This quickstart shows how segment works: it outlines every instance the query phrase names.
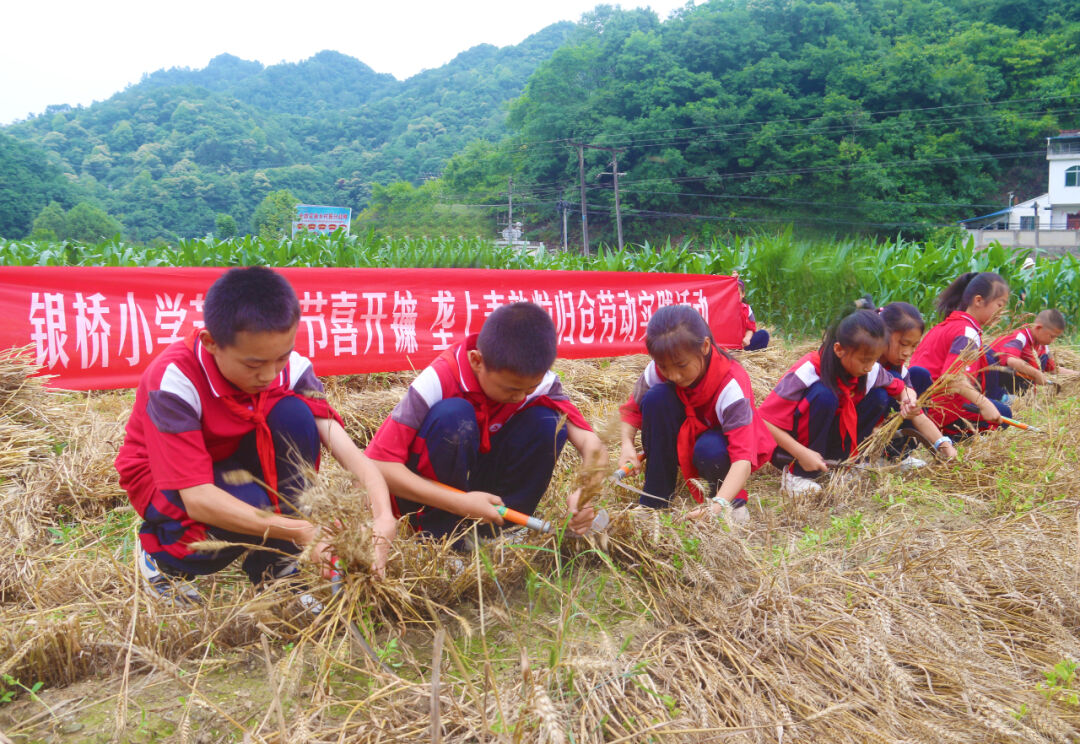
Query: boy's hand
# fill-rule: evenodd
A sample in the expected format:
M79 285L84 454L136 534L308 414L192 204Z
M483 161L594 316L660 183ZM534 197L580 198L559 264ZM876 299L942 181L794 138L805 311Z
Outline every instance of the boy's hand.
M333 575L333 554L330 544L326 541L319 541L313 545L309 555L311 562L317 565L321 571L321 575L323 579L331 579Z
M1035 373L1033 377L1035 383L1039 385L1046 385L1048 381L1047 376L1043 372L1039 370L1035 370Z
M459 515L466 517L479 519L487 523L493 523L500 526L504 525L504 520L497 510L497 506L504 505L501 497L491 493L480 491L469 491L458 495Z
M946 459L950 460L956 458L958 454L953 443L952 442L942 443L939 451Z
M632 443L622 442L620 450L620 454L618 464L621 466L627 463L633 464L633 469L632 473L636 473L641 465L641 460L638 455L635 445Z
M571 493L568 498L567 503L572 516L569 527L575 534L583 535L589 530L596 515L591 503L581 510L577 509L581 494L580 488Z
M397 531L397 521L390 513L374 519L373 526L374 559L372 565L373 572L381 578L385 578L385 568L388 558L391 545Z

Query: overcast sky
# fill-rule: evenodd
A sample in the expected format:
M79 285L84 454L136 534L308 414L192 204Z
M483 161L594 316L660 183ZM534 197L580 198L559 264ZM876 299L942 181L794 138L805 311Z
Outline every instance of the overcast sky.
M170 3L123 0L19 0L5 4L2 16L4 31L0 46L0 126L40 113L50 104L86 105L108 97L140 79L143 74L170 67L201 68L221 52L270 65L283 61L296 62L327 48L357 58L376 70L403 79L420 71L441 66L461 52L477 44L514 45L553 22L577 19L599 3L595 0L364 0L283 2L279 0L189 0ZM663 19L687 0L624 0L621 7L650 7Z

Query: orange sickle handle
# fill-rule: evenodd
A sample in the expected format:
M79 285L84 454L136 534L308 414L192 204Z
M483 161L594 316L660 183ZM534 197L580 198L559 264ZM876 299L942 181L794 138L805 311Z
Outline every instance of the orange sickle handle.
M510 509L504 506L497 506L497 510L502 517L508 521L542 533L546 533L551 532L552 526L550 522Z
M1040 432L1041 430L1035 427L1005 416L1001 416L1001 421L1010 426L1026 431Z
M631 473L635 467L632 463L628 462L618 468L613 475L616 482L620 481ZM645 457L644 452L638 452L637 455L640 461L644 461Z
M548 533L552 531L552 526L550 522L533 517L501 505L497 505L496 509L500 515L507 521L543 533ZM432 480L431 482L445 489L458 493L466 493L460 489Z

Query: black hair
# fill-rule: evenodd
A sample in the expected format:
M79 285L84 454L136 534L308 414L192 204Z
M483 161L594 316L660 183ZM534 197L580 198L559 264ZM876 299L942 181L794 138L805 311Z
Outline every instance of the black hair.
M1066 323L1064 316L1058 309L1048 308L1041 311L1036 317L1036 322L1040 323L1053 329L1059 331L1065 331Z
M300 315L300 306L293 288L285 278L268 267L253 266L244 268L232 268L218 278L208 290L204 301L203 316L205 328L218 346L227 347L233 344L238 333L284 332L293 328L298 322Z
M993 300L1009 290L1009 285L1001 276L993 272L968 272L961 275L948 286L939 296L937 303L938 310L944 316L954 311L967 309L971 304L976 296L981 296L987 301Z
M653 314L648 323L645 337L646 349L652 358L664 360L669 359L678 352L700 351L706 339L714 343L710 328L698 311L689 304L662 306Z
M499 307L486 318L477 339L477 348L482 356L485 367L493 371L508 371L527 377L541 375L549 370L555 360L557 352L557 333L551 317L539 306L530 302L518 302Z
M858 309L845 316L826 331L819 351L820 361L820 380L835 393L839 392L836 380L839 376L848 374L843 368L840 358L836 355L834 347L838 342L842 347L855 350L873 344L882 346L886 345L886 333L885 324L877 312L865 309Z
M925 329L925 322L919 310L912 304L898 301L887 304L878 311L884 323L887 334L898 333L905 333L910 330L917 328L921 334Z

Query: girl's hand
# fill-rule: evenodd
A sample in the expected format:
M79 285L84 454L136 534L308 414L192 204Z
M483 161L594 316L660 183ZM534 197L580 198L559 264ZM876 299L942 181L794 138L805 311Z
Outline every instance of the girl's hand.
M1036 384L1041 385L1047 385L1048 379L1044 373L1040 370L1036 370L1033 379Z
M692 510L685 515L684 519L689 520L698 520L706 516L710 515L712 509L708 506L701 506Z
M624 441L621 445L619 460L619 466L629 463L633 466L632 474L637 473L641 465L641 460L638 455L635 445Z
M917 396L914 390L906 387L899 397L901 415L906 419L912 418L918 415L921 411L916 404Z
M948 460L958 457L958 454L953 443L947 442L948 443L943 443L938 451Z
M827 471L828 467L823 457L815 451L805 447L805 451L798 456L797 460L802 468L807 471Z

